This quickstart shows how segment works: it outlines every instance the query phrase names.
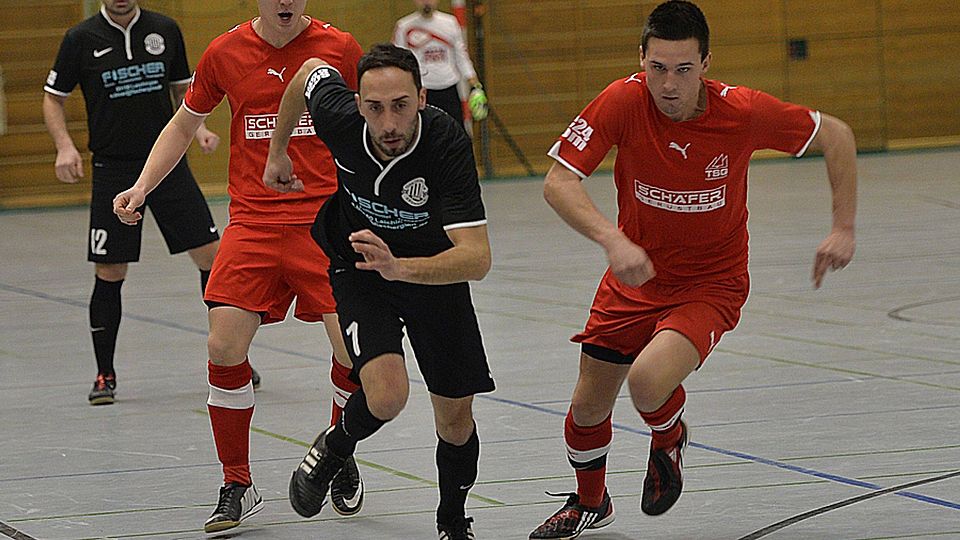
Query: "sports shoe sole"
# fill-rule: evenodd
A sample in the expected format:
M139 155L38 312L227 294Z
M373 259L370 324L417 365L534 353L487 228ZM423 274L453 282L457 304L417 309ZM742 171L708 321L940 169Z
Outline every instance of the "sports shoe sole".
M245 514L241 515L240 519L236 521L221 521L204 525L204 532L209 533L214 533L234 528L238 526L246 519L259 512L265 506L262 499L249 509Z
M110 396L103 396L88 400L92 406L102 405L107 405L115 403L115 398Z
M344 499L347 504L343 505L345 510L335 503L331 499L331 505L338 514L342 516L351 516L357 514L362 509L364 500L364 487L362 478L360 478L357 494L353 495L356 499L355 506L351 507L349 505L349 500Z

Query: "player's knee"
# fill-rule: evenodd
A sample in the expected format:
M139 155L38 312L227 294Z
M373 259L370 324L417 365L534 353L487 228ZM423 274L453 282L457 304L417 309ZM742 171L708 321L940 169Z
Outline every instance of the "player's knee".
M209 360L215 365L220 365L227 366L241 364L246 357L246 351L234 341L223 335L212 333L208 335L207 346Z
M401 396L399 392L395 394L371 396L367 396L368 407L371 413L379 419L387 421L396 418L406 405L407 397L406 392Z
M96 266L96 276L102 280L110 282L117 282L125 279L127 274L128 266L126 263L110 264L98 263Z
M650 412L659 408L669 397L674 388L660 388L656 381L655 377L641 369L631 369L627 378L627 382L631 397L635 407L639 410L645 412Z
M571 402L570 408L576 424L582 426L591 426L596 425L605 420L607 416L611 413L611 407L595 396L589 396L579 392L575 392Z

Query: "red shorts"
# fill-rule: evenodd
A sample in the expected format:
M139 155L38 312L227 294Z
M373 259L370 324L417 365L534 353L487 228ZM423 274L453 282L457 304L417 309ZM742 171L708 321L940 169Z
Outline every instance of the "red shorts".
M263 325L284 320L292 302L296 298L295 318L307 322L321 321L324 314L334 313L336 305L332 293L327 272L329 261L321 249L311 237L309 225L275 225L230 223L224 231L204 296L205 301L229 305L261 314Z
M741 309L747 298L749 290L749 277L746 273L733 278L694 284L669 285L649 282L625 295L622 284L611 282L615 279L608 269L598 288L585 330L570 339L575 342L608 349L620 354L622 358L601 358L619 363L631 363L658 332L668 329L676 331L688 338L700 353L701 365L725 332L733 329L739 321Z

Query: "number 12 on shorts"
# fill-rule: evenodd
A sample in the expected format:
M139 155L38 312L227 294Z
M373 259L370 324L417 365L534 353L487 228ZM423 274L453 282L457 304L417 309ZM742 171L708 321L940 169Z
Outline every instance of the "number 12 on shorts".
M354 320L345 330L345 332L351 339L354 355L357 357L359 357L361 353L359 342L358 331L358 323Z
M104 248L107 238L107 231L103 229L90 229L90 243L91 253L94 255L106 255L108 251Z

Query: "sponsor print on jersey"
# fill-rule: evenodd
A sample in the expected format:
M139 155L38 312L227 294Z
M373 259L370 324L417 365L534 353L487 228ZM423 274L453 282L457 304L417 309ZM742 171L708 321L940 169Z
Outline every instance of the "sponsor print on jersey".
M373 226L385 229L395 230L416 229L425 225L429 222L430 212L412 212L396 209L382 203L370 200L351 192L341 184L343 188L350 197L353 208L363 214Z
M570 124L563 133L562 137L572 144L578 151L582 151L587 145L594 130L586 121L578 115Z
M147 52L153 55L161 55L165 50L165 40L159 33L151 33L144 38L144 45Z
M330 69L326 67L320 67L312 72L305 87L305 97L310 98L315 87L322 79L328 78L331 76Z
M727 177L729 172L729 159L727 154L723 153L715 157L705 169L705 181L712 181L722 179Z
M55 84L58 74L55 70L50 70L47 77L46 82L47 85L52 87Z
M155 61L106 70L101 73L101 79L105 89L112 91L108 96L111 100L164 90L163 80L166 75L164 62Z
M428 189L424 177L419 177L409 181L403 186L401 194L403 200L412 206L417 207L424 205L428 199Z
M645 204L673 212L688 213L708 212L725 206L726 185L707 190L689 191L671 191L648 185L635 180L635 197Z
M276 127L277 119L277 114L265 114L261 115L244 115L245 139L250 140L269 139L272 135ZM296 126L293 131L292 136L314 136L315 132L310 115L307 112L303 112Z

